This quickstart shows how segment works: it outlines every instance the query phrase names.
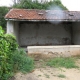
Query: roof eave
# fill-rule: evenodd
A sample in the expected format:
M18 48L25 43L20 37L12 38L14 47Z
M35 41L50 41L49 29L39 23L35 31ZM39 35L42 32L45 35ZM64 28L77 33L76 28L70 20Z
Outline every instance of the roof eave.
M72 22L80 21L80 19L74 19L76 20L68 19L31 19L33 20L29 19L28 20L26 19L11 19L7 18L4 20L11 21L30 21L34 22L39 21L61 21L64 22L62 21L69 22L71 21Z

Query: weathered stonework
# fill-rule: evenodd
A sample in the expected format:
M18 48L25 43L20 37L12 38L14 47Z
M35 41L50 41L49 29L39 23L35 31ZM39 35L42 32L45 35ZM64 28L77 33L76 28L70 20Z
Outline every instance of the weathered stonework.
M35 60L44 59L52 58L57 57L67 57L76 56L80 55L80 46L78 45L68 45L66 46L31 46L27 47L28 51L28 55L30 55L30 56L35 58Z

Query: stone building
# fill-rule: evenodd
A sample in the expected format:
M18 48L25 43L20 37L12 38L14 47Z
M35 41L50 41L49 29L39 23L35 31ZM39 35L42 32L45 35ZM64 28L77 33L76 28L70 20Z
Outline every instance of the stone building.
M67 56L74 55L80 55L80 11L69 11L53 10L46 10L30 9L12 9L6 14L5 18L7 21L7 33L10 34L14 34L16 37L18 43L20 47L25 48L27 47L28 51L28 53L42 53L49 54L50 57L50 54L52 58L53 55L52 54L58 54L63 55L63 54Z
M7 21L7 33L11 33L15 35L18 42L21 47L23 47L35 45L41 46L42 45L70 45L80 45L80 12L78 11L65 11L49 10L45 10L29 9L31 10L27 9L12 9L6 14L5 18Z

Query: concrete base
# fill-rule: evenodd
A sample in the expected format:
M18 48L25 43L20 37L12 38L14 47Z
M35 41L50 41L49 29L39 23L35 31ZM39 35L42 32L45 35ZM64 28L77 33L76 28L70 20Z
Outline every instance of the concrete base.
M32 56L32 55L36 55L34 56L39 59L41 57L45 58L43 57L47 58L46 57L50 58L55 57L68 57L73 56L80 55L80 45L66 45L64 46L29 46L27 47L28 53L28 54Z

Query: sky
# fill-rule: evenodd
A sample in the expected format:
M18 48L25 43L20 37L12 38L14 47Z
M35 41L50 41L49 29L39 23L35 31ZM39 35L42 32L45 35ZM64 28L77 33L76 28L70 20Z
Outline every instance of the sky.
M61 1L65 7L66 6L68 9L68 10L73 11L80 11L80 0L61 0ZM0 0L0 6L11 6L13 4L12 0Z

